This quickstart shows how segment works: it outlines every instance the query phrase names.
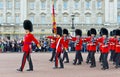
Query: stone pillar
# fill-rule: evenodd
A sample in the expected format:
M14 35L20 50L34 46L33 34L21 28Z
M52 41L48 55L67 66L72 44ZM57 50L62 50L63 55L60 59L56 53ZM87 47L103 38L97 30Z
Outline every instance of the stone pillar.
M109 9L110 3L109 5L109 0L105 0L105 24L108 24L109 22L110 16L109 12L110 8Z
M7 19L6 14L6 0L4 0L3 3L4 4L3 9L3 23L6 23Z
M117 6L117 0L114 0L114 16L113 20L114 18L114 22L117 26L117 9L118 11Z
M13 0L12 3L13 4L12 7L12 22L10 23L15 23L15 2L17 1Z
M20 5L21 9L20 7L21 15L21 22L22 24L24 20L27 19L27 0L19 0L21 1Z

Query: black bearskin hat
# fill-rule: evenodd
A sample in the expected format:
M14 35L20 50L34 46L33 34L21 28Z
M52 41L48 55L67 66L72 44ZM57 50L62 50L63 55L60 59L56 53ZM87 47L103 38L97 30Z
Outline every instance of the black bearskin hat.
M29 30L31 33L33 30L33 26L31 21L29 20L25 20L24 19L23 26L25 30Z
M113 36L116 35L116 30L117 29L113 30Z
M120 36L120 30L118 29L117 28L116 33L115 35Z
M68 36L68 30L67 29L63 29L63 34L67 34Z
M90 31L89 29L87 32L87 36L91 36Z
M79 35L82 36L82 31L80 29L76 29L75 31L75 35Z
M92 34L96 35L97 33L95 28L91 28L90 33L91 34Z
M110 36L113 36L113 31L110 31Z
M103 36L104 35L108 35L108 30L105 28L103 28L101 32Z
M99 32L100 36L104 35L102 33L103 29L105 29L103 26L100 30L100 34Z
M61 36L62 36L62 28L61 27L57 27L57 34Z

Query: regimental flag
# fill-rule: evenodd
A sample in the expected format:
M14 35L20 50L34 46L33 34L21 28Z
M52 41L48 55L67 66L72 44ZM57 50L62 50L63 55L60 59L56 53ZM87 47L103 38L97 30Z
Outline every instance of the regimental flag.
M53 26L53 30L56 35L57 33L57 28L56 24L55 15L54 4L54 0L52 0L52 14Z

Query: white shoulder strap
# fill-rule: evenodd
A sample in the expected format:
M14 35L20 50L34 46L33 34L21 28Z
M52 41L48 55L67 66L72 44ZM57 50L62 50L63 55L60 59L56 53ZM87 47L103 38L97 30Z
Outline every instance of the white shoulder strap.
M61 37L58 41L58 42L56 46L56 51L58 47L61 39Z

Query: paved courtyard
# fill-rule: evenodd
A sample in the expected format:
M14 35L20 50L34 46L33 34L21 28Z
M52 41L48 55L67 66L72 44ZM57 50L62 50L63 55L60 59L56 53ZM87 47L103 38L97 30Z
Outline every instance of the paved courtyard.
M34 71L32 72L27 72L26 69L28 68L28 64L26 61L26 65L25 68L23 72L19 72L15 70L18 68L19 68L23 54L24 53L0 53L0 77L120 77L120 67L119 69L115 69L113 65L112 66L112 62L109 62L110 68L109 70L101 70L101 67L99 61L98 63L99 53L96 53L95 57L96 55L97 67L95 68L89 68L90 65L86 64L85 62L87 54L85 53L82 54L84 59L84 63L83 61L82 65L75 65L77 66L72 65L74 56L76 54L72 53L69 53L70 61L70 63L69 64L65 64L65 68L63 69L52 69L52 68L54 64L55 63L52 63L48 61L51 55L51 53L33 53L31 54L34 66Z

